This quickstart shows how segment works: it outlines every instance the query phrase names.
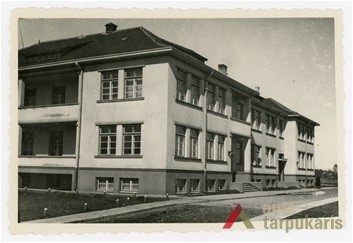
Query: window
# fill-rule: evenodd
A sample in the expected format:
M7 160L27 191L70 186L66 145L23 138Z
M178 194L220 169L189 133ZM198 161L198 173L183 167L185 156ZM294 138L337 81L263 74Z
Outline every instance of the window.
M275 155L275 151L277 151L273 148L266 148L266 165L271 167L275 167L275 162L276 160Z
M125 70L125 98L133 98L142 97L142 68L132 68L134 69L129 69Z
M24 106L35 106L36 104L36 89L25 89L24 100Z
M66 89L65 86L60 86L62 87L54 87L53 89L52 100L52 104L64 104L65 102L65 93Z
M261 146L255 145L257 144L252 144L252 164L257 166L261 166L262 162L261 164Z
M275 134L276 124L276 118L273 116L267 114L266 117L266 121L267 133L271 134Z
M220 135L218 135L218 160L222 161L226 160L224 158L224 147L225 137Z
M207 182L207 191L214 192L215 190L215 180L213 179L208 179Z
M123 138L123 151L124 155L137 155L141 154L141 125L139 124L137 125L124 125Z
M54 156L62 156L63 152L63 131L54 131L50 132L49 152L49 155Z
M185 156L185 136L186 128L182 126L176 126L176 153L175 151L176 156Z
M137 192L139 189L139 179L137 178L121 178L121 191L132 191Z
M176 193L181 192L186 192L186 179L176 179Z
M111 125L107 126L101 126L100 129L100 147L99 154L104 155L115 155L116 153L116 126L114 125Z
M225 114L223 113L225 113L225 109L226 105L225 102L226 90L225 90L221 88L219 88L219 95L218 99L219 103L219 113Z
M179 70L177 70L177 93L176 95L178 100L185 101L186 101L186 90L187 92L186 84L187 76L186 72Z
M197 179L190 179L190 192L193 193L199 192L199 181L201 180Z
M244 165L244 143L243 138L239 137L236 137L234 142L235 144L235 153L234 157L235 159L235 163L240 165Z
M110 191L114 189L114 178L112 177L107 178L97 177L96 179L97 187L97 191Z
M260 117L261 119L261 113L258 111L254 109L252 111L252 128L258 130L260 130L260 126L261 122Z
M103 100L113 100L118 99L118 70L114 71L104 72L102 72L101 76L102 82L102 86L101 93L102 91L101 98Z
M221 190L225 190L226 188L226 180L224 179L219 179L218 182L218 189Z
M33 146L34 140L33 133L31 132L23 132L22 135L22 153L20 154L25 155L33 155Z
M239 102L237 102L236 105L236 111L235 118L239 119L240 120L245 120L244 117L244 104Z
M279 119L279 137L283 138L284 126L284 121L281 119Z
M215 97L215 85L212 84L208 84L207 101L207 109L213 111L214 111L216 102Z
M212 160L214 159L214 134L210 133L207 133L207 159Z
M200 90L200 79L197 78L193 76L191 78L191 103L194 105L199 106Z
M199 131L195 129L190 129L190 147L191 145L190 152L190 157L194 158L198 158L198 141Z

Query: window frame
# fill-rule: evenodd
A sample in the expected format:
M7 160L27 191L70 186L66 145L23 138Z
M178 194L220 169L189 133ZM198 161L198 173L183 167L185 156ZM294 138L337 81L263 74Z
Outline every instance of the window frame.
M96 191L113 191L114 189L114 177L96 177ZM105 188L104 189L100 187L100 184L105 185ZM102 183L99 182L102 181L106 181ZM113 182L109 182L110 179Z
M218 101L219 105L218 106L218 112L222 114L225 114L226 112L226 94L227 90L220 87L219 88L218 97Z
M198 129L190 128L190 158L199 158L199 131Z
M101 125L103 126L99 126L99 155L116 155L117 151L117 130L116 125ZM103 137L107 137L106 142L105 141L103 142L107 144L107 147L106 148L102 148L102 139ZM102 153L102 149L106 149L107 151L106 153ZM103 132L103 129L106 128L109 130L107 132ZM115 143L115 147L114 145Z
M112 71L107 71L101 72L101 100L115 100L119 99L119 70L110 70ZM109 74L109 78L106 78L103 76L107 74ZM104 87L104 83L105 85L106 83L110 84L108 86L110 87ZM108 90L108 94L104 93L105 90ZM107 95L108 95L108 99L103 97ZM116 89L116 92L114 92L114 89ZM116 76L113 75L116 74ZM117 83L116 84L116 85L113 84ZM116 94L116 98L115 96Z
M207 110L214 111L215 111L216 105L216 85L212 84L213 83L208 83L207 86Z
M260 145L258 145L254 143L252 145L251 143L252 149L252 156L251 161L252 159L252 165L258 166L262 166L262 162L261 155L262 146ZM257 155L256 157L255 152ZM256 152L255 151L256 149Z
M34 137L34 136L33 132L29 132L25 131L23 132L22 133L21 151L21 155L29 155L27 156L33 155ZM26 144L27 149L25 150L24 148Z
M141 124L125 124L127 125L123 125L123 147L122 149L123 155L141 155L142 153L142 128ZM131 132L125 130L129 127L132 127ZM128 137L132 137L130 141L126 141L127 136ZM132 146L130 147L126 147L127 143L128 143ZM128 153L124 150L126 150L128 149L132 150ZM139 146L135 145L139 143ZM140 152L136 152L137 149ZM135 129L138 128L137 130Z
M140 182L139 178L120 178L120 191L123 192L138 192L139 190L139 182ZM128 184L129 188L127 189L125 189L124 185L125 185ZM128 180L128 182L126 183L124 183L124 180ZM137 181L137 183L133 183L133 181Z
M225 157L224 154L225 150L224 149L225 145L225 141L226 137L222 135L218 135L218 143L217 147L218 151L218 160L221 161L225 161Z
M186 193L186 188L187 180L185 179L177 178L175 181L175 185L176 193ZM179 190L180 186L181 184L182 186L182 190ZM182 182L183 183L178 183L178 182Z
M66 102L66 86L62 85L64 86L57 86L52 88L52 104L65 104Z
M200 106L200 95L201 97L200 87L201 79L193 75L191 75L191 81L190 88L191 98L190 103L196 106ZM198 83L193 83L193 81L195 81ZM197 100L196 101L196 102L193 101Z
M63 154L63 148L64 132L61 130L57 130L55 131L50 131L49 142L49 156L62 156ZM54 141L57 144L53 144ZM51 152L54 151L54 153ZM56 147L53 147L54 146Z
M187 88L187 72L184 71L180 69L177 69L177 73L176 78L177 82L176 93L176 99L181 101L186 102ZM183 77L179 75L182 73Z
M210 160L214 160L214 144L215 134L211 133L212 132L207 132L206 137L206 143L207 147L206 145L207 150L206 159ZM212 136L212 140L211 138Z
M190 186L189 184L190 193L199 193L200 191L200 179L190 179L190 184L189 182ZM196 189L193 189L193 182L196 182L197 186L196 185Z
M24 106L35 106L36 104L36 96L37 90L35 88L31 89L32 88L28 89L25 88L24 93L23 107Z
M143 97L143 68L141 67L135 67L137 68L132 68L124 69L124 87L125 85L124 94L124 98L126 99L130 99ZM134 70L140 70L141 72L141 74L137 73L139 72L134 72L134 75L132 76L128 76L128 72ZM132 92L132 96L126 95L131 92ZM128 90L129 86L130 87L132 86L132 90ZM132 85L130 84L128 84L128 82L132 82ZM139 83L140 81L140 85Z
M186 156L185 149L186 139L185 141L186 135L186 127L180 125L176 125L175 138L176 136L175 145L175 156L181 157L185 157ZM179 131L183 130L183 132L182 133ZM181 145L181 147L178 146ZM180 130L177 129L179 128ZM179 153L180 152L182 153Z

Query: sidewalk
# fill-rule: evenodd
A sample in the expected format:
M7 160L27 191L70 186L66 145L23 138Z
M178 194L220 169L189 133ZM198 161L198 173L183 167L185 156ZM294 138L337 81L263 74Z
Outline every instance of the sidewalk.
M173 205L184 204L192 202L200 202L217 201L233 199L239 199L261 197L280 195L292 194L301 193L308 193L313 192L319 189L315 189L311 188L309 189L286 190L280 191L260 191L243 193L235 194L230 194L210 195L190 197L176 197L169 201L163 201L150 203L140 204L117 208L110 209L70 215L63 216L52 218L44 219L22 222L23 223L70 223L99 218L110 216L121 215L141 211L171 206ZM326 189L324 188L319 190L324 190Z
M334 197L336 198L329 198L318 201L314 201L309 203L298 205L297 205L293 207L294 213L283 212L283 210L279 210L273 211L269 213L260 215L252 218L250 219L252 222L257 221L263 221L266 216L268 220L269 219L284 219L288 217L306 210L312 208L317 207L338 201L338 197Z

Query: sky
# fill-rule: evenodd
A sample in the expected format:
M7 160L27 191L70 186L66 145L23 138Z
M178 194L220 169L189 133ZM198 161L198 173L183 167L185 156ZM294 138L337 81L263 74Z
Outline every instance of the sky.
M19 47L26 47L39 42L90 34L104 32L106 23L113 22L121 29L142 26L162 38L193 50L205 57L208 58L207 65L215 69L222 63L228 65L228 76L252 88L259 85L261 96L267 98L271 97L291 109L321 124L315 130L315 158L316 168L323 169L332 169L333 165L337 163L336 116L335 75L334 30L334 18L295 18L237 19L232 19L20 19L19 24L22 36L19 34Z

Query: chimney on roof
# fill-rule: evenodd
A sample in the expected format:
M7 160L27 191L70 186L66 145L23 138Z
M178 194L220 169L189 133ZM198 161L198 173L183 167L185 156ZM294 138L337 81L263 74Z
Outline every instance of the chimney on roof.
M228 75L227 70L227 66L224 64L219 64L218 67L218 71L225 75Z
M261 87L257 86L256 85L255 89L260 95L260 88Z
M106 33L111 33L116 31L118 26L111 22L109 23L108 23L105 25L106 29Z

